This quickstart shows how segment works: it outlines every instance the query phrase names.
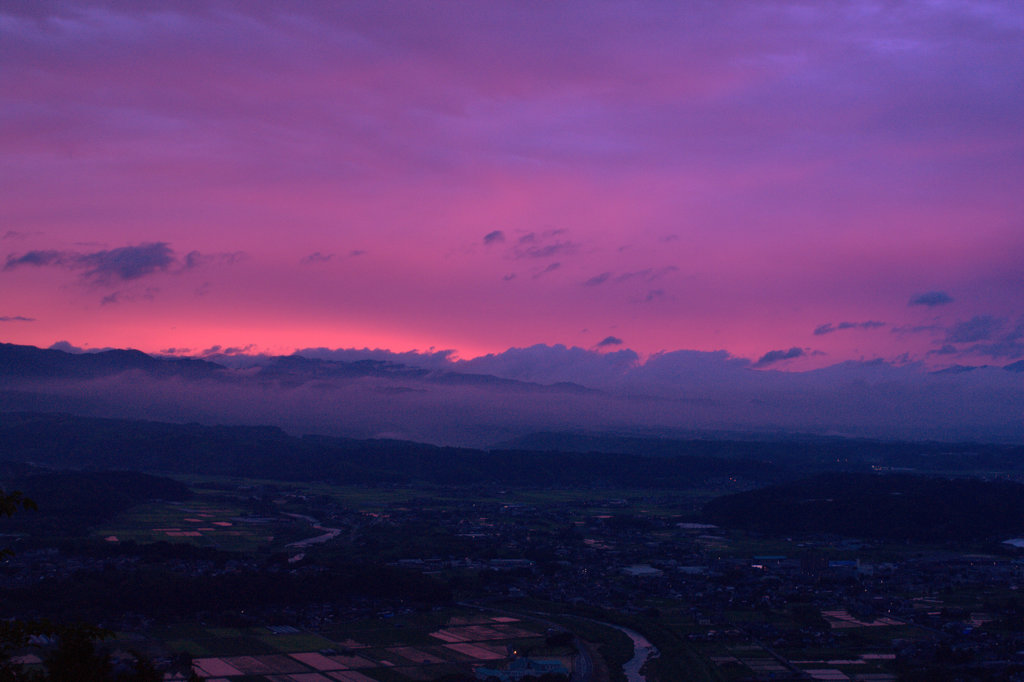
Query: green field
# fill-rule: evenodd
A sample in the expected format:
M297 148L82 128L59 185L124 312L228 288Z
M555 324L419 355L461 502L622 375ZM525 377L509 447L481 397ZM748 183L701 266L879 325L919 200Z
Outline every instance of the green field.
M201 496L184 503L159 502L136 506L93 530L92 535L98 538L116 538L119 542L132 541L139 543L148 543L160 541L182 543L240 552L256 552L266 547L273 541L274 532L271 527L243 523L236 519L248 513L243 507L204 501Z

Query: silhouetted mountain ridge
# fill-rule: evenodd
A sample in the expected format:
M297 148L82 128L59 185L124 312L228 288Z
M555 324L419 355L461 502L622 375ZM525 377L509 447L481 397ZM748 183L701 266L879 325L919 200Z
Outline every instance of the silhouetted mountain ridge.
M481 374L431 370L384 360L366 359L351 361L329 360L293 355L264 358L254 374L236 373L221 364L196 358L152 356L137 350L117 349L86 353L72 353L56 349L43 349L32 346L0 343L0 379L94 379L112 376L131 371L140 371L155 377L179 377L187 379L211 379L243 381L251 376L262 382L272 382L285 387L296 387L310 382L375 377L400 381L421 382L444 385L499 387L508 390L585 393L595 391L571 382L537 383Z
M191 358L155 358L140 351L115 349L91 353L69 353L61 350L37 348L30 346L0 343L0 378L37 379L92 379L119 374L134 370L157 376L180 376L188 378L205 378L214 376L226 369L222 365Z

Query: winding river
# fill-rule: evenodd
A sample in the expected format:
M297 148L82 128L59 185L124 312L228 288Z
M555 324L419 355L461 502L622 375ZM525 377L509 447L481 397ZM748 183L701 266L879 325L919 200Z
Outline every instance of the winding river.
M657 648L641 634L631 629L605 622L607 626L612 627L624 633L632 640L634 647L634 657L622 666L628 682L646 682L646 678L640 671L644 664L650 659L656 657L659 653Z
M295 542L289 543L286 547L295 547L300 548L323 543L333 539L341 533L341 529L329 528L321 526L315 518L300 514L288 513L285 515L309 521L315 530L324 531L323 534Z

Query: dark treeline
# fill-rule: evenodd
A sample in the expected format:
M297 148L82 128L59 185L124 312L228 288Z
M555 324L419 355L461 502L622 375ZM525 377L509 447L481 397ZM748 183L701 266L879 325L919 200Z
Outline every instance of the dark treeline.
M757 490L729 495L712 500L703 509L709 522L732 528L741 528L772 534L825 533L854 537L933 541L1001 540L1024 531L1024 485L1008 481L986 481L975 479L952 479L904 474L881 475L852 473L829 473L794 482L784 483Z
M392 440L364 440L319 436L294 437L275 427L208 426L111 419L85 418L58 414L0 413L0 460L32 462L58 468L85 469L116 469L246 477L296 481L319 480L344 484L415 483L461 485L493 482L502 485L581 487L595 486L685 488L712 478L736 477L756 481L780 480L788 475L785 468L762 460L689 455L682 451L673 457L649 457L635 454L542 452L518 450L487 451Z
M1024 446L994 444L886 441L793 434L753 437L731 433L713 434L699 438L685 439L562 432L540 432L514 439L507 445L514 449L541 451L624 453L658 457L673 457L683 454L691 456L769 461L796 471L811 472L830 470L867 470L872 464L896 468L911 468L924 471L966 472L984 469L990 470L1011 471L1024 469Z
M58 621L86 621L104 623L111 615L138 614L159 620L172 621L206 614L257 613L263 609L300 608L312 604L349 604L355 601L375 600L418 607L427 607L449 603L452 597L450 589L443 582L413 571L378 564L351 563L331 565L328 570L315 573L257 570L195 576L152 565L129 571L102 571L82 573L62 581L44 581L33 585L2 590L0 602L0 618L45 616Z
M0 463L0 488L19 491L36 503L37 509L30 514L19 514L5 521L4 530L46 535L75 535L136 505L152 500L184 500L192 495L187 486L171 479L130 471L48 471L20 463Z

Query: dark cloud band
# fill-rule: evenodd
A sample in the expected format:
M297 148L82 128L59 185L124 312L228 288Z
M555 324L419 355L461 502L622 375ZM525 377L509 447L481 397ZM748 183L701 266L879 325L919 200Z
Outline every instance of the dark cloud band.
M8 255L3 270L9 271L28 266L37 267L58 267L81 272L82 279L97 284L112 284L132 281L160 272L165 272L177 267L182 271L212 264L225 264L234 263L244 258L243 252L222 253L209 255L194 251L189 252L180 260L167 242L151 242L133 246L127 246L90 252L46 250L32 250L20 255Z

